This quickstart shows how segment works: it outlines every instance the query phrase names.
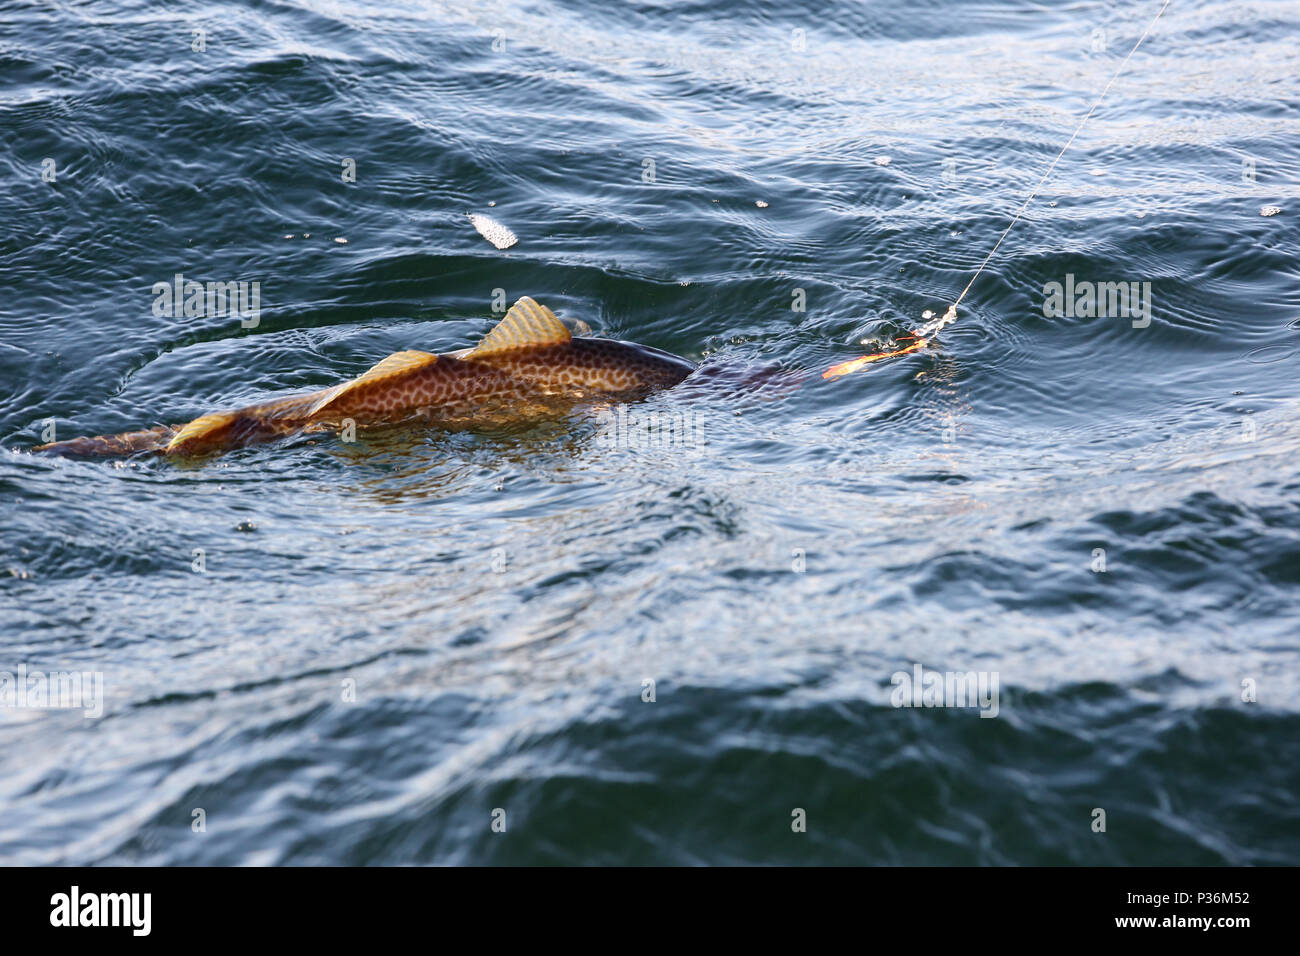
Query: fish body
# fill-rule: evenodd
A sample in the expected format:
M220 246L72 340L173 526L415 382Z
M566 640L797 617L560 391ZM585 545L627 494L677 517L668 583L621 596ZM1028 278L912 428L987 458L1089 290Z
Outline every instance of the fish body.
M523 296L476 348L441 354L413 350L394 353L355 379L315 392L205 415L183 425L159 427L116 435L78 438L36 447L35 451L57 454L115 456L149 452L180 456L202 455L295 434L391 424L418 418L441 424L488 422L523 416L582 400L626 400L680 383L696 368L692 362L670 353L628 342L574 336L552 311Z

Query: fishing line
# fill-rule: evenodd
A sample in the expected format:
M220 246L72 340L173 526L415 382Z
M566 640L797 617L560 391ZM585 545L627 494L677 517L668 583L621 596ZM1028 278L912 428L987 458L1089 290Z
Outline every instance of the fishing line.
M905 348L866 355L830 367L821 375L825 379L833 378L856 371L867 364L886 358L917 351L929 345L934 336L957 318L957 308L1051 174L1126 67L1130 59L1146 39L1172 0L1164 0L1163 4L1121 63L1060 151L1031 191L957 298L942 316L929 322L905 337L916 340Z

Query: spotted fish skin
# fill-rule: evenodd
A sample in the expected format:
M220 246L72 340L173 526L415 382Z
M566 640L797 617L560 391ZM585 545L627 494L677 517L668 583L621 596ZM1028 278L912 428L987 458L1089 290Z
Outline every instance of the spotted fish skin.
M670 387L679 383L695 369L693 364L670 353L628 342L589 338L577 338L563 344L535 350L521 350L496 357L468 358L463 361L484 363L508 375L512 380L525 382L547 394L568 394L580 398L588 395L628 393Z
M300 433L334 431L352 423L359 427L391 424L418 418L441 424L489 422L587 399L628 400L648 392L677 385L695 369L694 363L669 353L628 342L573 337L552 311L524 296L476 348L441 355L414 350L392 354L357 378L316 392L206 415L180 426L165 426L110 436L85 437L39 446L33 451L67 455L119 456L151 451L173 456L204 455Z

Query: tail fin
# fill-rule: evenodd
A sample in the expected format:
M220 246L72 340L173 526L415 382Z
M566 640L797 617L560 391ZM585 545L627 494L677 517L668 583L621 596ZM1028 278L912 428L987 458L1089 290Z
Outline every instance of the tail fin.
M164 452L177 430L174 426L159 426L152 429L105 436L83 437L37 446L32 451L41 453L62 456L121 457L143 452Z

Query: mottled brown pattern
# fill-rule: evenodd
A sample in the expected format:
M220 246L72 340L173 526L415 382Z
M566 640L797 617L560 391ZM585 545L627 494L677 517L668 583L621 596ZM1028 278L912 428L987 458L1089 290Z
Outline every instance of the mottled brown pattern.
M557 338L551 312L525 296L485 341L497 343L484 353L472 349L443 355L414 351L395 353L356 379L320 391L200 417L182 426L168 426L111 436L79 438L38 447L34 450L58 454L115 456L150 451L173 455L204 455L300 432L332 431L344 427L349 420L359 428L400 422L417 417L436 422L496 421L512 409L521 411L591 398L629 398L652 389L670 387L683 380L695 366L680 357L628 342L563 336L567 341L540 346L528 344L528 336Z

